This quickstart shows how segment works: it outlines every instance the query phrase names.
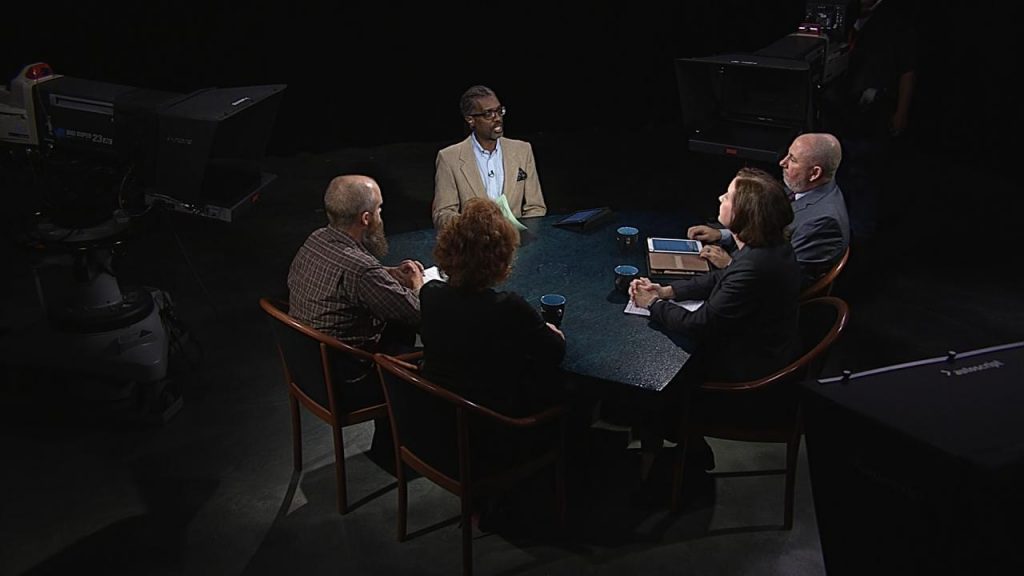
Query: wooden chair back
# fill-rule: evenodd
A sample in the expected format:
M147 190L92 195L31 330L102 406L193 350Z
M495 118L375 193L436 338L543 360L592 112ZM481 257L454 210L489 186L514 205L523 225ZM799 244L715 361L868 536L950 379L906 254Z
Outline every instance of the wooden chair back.
M730 472L728 476L747 475L786 474L784 528L791 529L793 522L793 503L797 457L802 430L797 383L805 379L818 376L827 358L827 353L846 327L849 316L849 306L837 297L826 296L801 302L799 324L802 346L802 355L785 367L763 378L744 382L705 382L697 390L691 402L694 408L682 418L679 434L680 442L676 457L671 509L678 512L686 445L702 436L749 442L783 442L787 444L786 468L779 470L760 470L748 472Z
M262 297L259 305L270 318L288 390L291 412L293 444L293 464L296 471L302 470L302 450L299 406L304 407L318 418L331 426L333 433L337 482L337 506L340 514L348 512L344 450L343 427L373 419L383 422L387 415L387 410L374 367L372 354L348 345L334 338L303 324L288 314L288 304Z
M836 279L845 267L848 261L851 247L847 246L839 260L821 277L802 291L800 298L803 301L822 296L827 296L831 294L833 285Z
M474 500L499 494L547 466L554 465L556 480L556 500L558 520L565 525L565 499L563 447L565 406L560 404L527 416L513 417L474 402L423 377L416 365L384 354L375 357L388 408L394 444L398 485L398 540L403 541L407 534L407 466L461 499L463 574L472 574L472 516ZM518 440L540 440L540 449L523 454L510 449ZM552 434L535 434L544 431L550 426L556 427Z

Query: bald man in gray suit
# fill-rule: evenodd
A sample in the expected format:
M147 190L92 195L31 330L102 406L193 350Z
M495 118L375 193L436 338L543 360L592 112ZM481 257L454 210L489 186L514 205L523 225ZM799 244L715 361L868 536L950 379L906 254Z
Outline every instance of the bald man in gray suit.
M531 145L527 142L505 138L503 120L505 110L492 90L484 86L473 86L464 93L460 102L460 109L472 133L464 140L441 150L436 157L435 188L432 215L434 225L438 230L461 212L461 208L470 198L479 197L500 201L503 196L514 216L527 218L546 215L546 207L537 173Z
M783 180L791 197L794 217L790 239L802 274L802 287L806 288L838 262L850 243L850 226L844 197L834 177L843 157L839 140L834 135L823 133L807 133L797 137L790 146L787 154L780 162L783 172ZM701 255L718 268L724 268L732 261L728 251L735 245L730 232L700 225L688 229L687 236L712 245L706 246Z

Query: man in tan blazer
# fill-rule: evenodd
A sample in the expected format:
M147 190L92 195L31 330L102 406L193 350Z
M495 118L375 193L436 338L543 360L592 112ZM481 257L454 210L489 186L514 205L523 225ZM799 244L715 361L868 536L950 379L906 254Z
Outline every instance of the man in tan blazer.
M489 198L496 202L503 194L513 215L517 217L533 217L546 215L546 209L531 147L528 142L504 138L503 118L505 111L494 92L485 86L472 86L462 96L459 107L472 133L464 140L441 150L436 157L435 188L432 216L435 228L439 229L460 212L465 202L474 197Z

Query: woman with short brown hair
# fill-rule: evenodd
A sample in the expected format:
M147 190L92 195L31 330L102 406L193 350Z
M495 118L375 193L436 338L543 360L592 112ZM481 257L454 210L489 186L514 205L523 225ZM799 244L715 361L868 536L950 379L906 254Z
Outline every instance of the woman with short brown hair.
M719 221L733 233L738 248L728 266L688 280L679 280L663 287L644 277L633 282L629 291L636 306L648 308L653 322L669 330L686 333L697 345L683 372L663 391L658 407L647 406L640 425L644 455L644 475L664 437L673 436L690 388L704 381L747 381L766 376L795 360L800 353L798 314L801 273L788 237L788 227L793 219L792 209L781 183L763 170L745 168L740 170L720 197ZM709 446L702 440L694 456L706 470L714 467L714 458ZM689 408L707 418L714 418L715 407L702 403ZM703 304L693 312L667 301L704 300ZM758 407L753 405L750 412L756 414Z

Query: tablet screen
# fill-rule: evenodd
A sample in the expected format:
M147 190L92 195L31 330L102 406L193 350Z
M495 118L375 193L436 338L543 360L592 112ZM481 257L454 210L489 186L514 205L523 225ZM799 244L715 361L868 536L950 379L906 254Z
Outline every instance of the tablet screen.
M694 240L684 239L651 238L651 250L659 252L700 253L700 246L698 242Z
M585 210L576 212L566 217L559 221L560 224L565 224L582 223L601 212L601 208Z

